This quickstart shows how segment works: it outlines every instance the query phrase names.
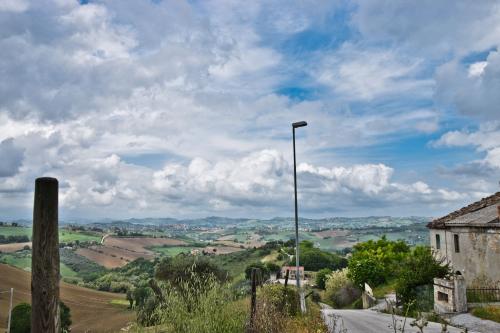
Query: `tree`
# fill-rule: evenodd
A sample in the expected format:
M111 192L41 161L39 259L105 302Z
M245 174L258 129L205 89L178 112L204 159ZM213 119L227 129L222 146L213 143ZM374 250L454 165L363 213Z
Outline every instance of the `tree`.
M407 304L418 299L419 298L418 291L419 287L433 284L433 278L443 278L447 276L450 270L448 265L443 265L443 263L435 259L429 247L425 246L416 246L401 264L401 268L399 276L397 280L396 288L396 292L403 304Z
M324 268L328 268L332 270L335 270L343 268L347 266L347 260L333 253L327 252L315 247L313 243L309 241L302 241L300 244L300 263L304 268L305 270L312 271L318 271ZM295 262L295 258L294 256L290 262Z
M259 270L258 271L258 282L259 284L265 281L269 278L269 271L265 264L264 264L260 262L256 262L248 265L245 269L245 278L248 280L252 279L251 278L251 273L254 268Z
M410 252L409 246L403 240L395 241L390 241L384 236L376 241L371 240L356 244L353 248L352 256L349 262L349 267L350 277L356 285L361 286L366 282L373 287L385 282L397 278L400 268L400 264Z
M332 272L332 270L328 268L324 268L324 269L319 270L316 276L315 282L317 287L321 289L325 289L325 283L327 278Z
M31 305L27 303L21 303L13 308L11 316L11 333L31 333Z
M212 261L207 258L201 257L177 256L173 258L169 257L163 258L161 262L158 265L156 269L155 275L157 279L170 282L174 287L183 281L188 281L194 278L192 276L201 276L206 278L207 276L212 275L219 281L222 282L227 281L228 277L228 273L219 267Z

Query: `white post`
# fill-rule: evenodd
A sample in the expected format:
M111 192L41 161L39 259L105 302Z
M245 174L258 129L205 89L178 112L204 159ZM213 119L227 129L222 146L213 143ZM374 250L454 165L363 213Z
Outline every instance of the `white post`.
M8 319L8 324L7 333L10 333L11 323L12 304L13 302L13 294L14 288L11 288L10 293L11 291L10 300L9 312Z

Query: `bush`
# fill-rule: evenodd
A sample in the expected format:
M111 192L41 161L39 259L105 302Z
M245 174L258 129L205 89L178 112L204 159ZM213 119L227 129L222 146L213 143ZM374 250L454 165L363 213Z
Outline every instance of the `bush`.
M371 240L366 242L359 243L354 246L352 256L349 262L350 277L356 285L362 287L364 283L368 283L371 287L375 287L387 281L397 278L400 270L400 264L410 252L409 246L403 241L388 241L384 235L382 238L376 241Z
M12 311L11 333L31 333L31 315L32 309L30 304L26 303L21 303L14 307ZM62 302L60 302L60 312L61 326L60 328L62 333L69 332L70 327L72 323L71 318L70 309Z
M203 276L194 274L192 279L187 280L177 283L175 287L168 281L160 284L163 300L159 299L157 295L151 294L142 307L138 309L138 322L143 325L160 325L159 330L163 332L180 333L202 332L211 333L237 333L244 332L248 308L244 302L236 300L229 285L220 281L214 274ZM200 290L199 285L205 286Z
M317 287L321 289L325 289L325 285L327 277L332 273L332 270L328 268L324 268L319 271L318 272L316 275L315 282Z
M258 273L257 280L259 285L268 279L269 279L269 271L266 265L260 262L256 262L248 265L245 269L245 278L248 280L252 279L251 278L251 273L254 268L258 269Z
M195 257L177 256L173 258L169 257L163 258L156 268L155 277L160 280L165 281L169 281L173 286L189 280L197 276L203 277L212 275L220 282L225 282L228 278L228 273L213 262L203 257Z
M336 307L341 308L351 304L358 299L361 295L360 289L356 287L348 277L349 273L348 269L344 269L342 270L333 272L327 277L326 284L326 298L333 303Z
M31 333L31 305L26 303L21 303L14 307L11 314L11 333Z
M400 273L396 285L396 292L398 296L404 304L408 304L413 301L418 300L420 287L427 285L433 285L433 278L445 278L449 273L449 269L448 265L443 265L435 259L429 247L421 246L417 246L413 250L401 263ZM426 309L414 309L417 310L428 310Z
M70 309L68 306L66 306L61 300L60 305L60 310L61 328L61 332L70 332L70 327L72 323Z

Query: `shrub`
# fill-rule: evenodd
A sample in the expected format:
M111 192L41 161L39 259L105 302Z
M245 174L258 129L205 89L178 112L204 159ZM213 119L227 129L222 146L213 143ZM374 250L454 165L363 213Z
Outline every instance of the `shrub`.
M72 323L71 316L70 308L67 306L61 301L60 304L60 310L61 328L61 332L66 333L66 332L70 332L70 327Z
M204 276L194 274L192 278L178 283L174 286L168 281L160 284L163 300L159 299L157 295L150 295L144 305L138 311L138 322L144 325L159 325L162 332L188 333L195 332L218 333L237 333L244 331L248 308L244 302L236 300L229 285L220 281L215 275L211 274ZM199 285L205 285L201 290Z
M332 302L335 306L341 308L346 306L352 303L357 300L361 296L361 292L352 282L348 277L349 275L348 269L344 269L342 270L333 272L327 277L326 284L326 298Z
M245 269L245 278L248 280L252 279L251 278L251 273L254 268L259 270L258 271L258 283L260 284L265 281L269 278L269 271L266 265L260 262L256 262L248 265Z
M410 252L409 246L403 241L388 241L384 235L382 238L376 241L371 240L366 242L359 243L354 246L351 260L349 262L350 277L356 285L361 286L367 282L372 288L397 277L400 269L400 264Z
M228 273L213 262L203 257L195 257L177 256L173 258L169 257L163 258L156 268L155 277L160 280L169 282L174 285L180 284L181 282L189 280L197 276L207 276L212 275L220 282L225 282L228 278Z
M419 291L423 285L432 285L434 278L442 278L447 276L449 272L449 267L436 260L432 254L430 247L420 246L416 246L413 250L401 263L400 273L396 285L396 292L403 303L403 304L407 304L419 298Z
M31 333L31 305L26 303L21 303L14 307L11 314L11 333Z
M13 308L12 312L11 333L31 333L31 315L32 309L30 304L26 303L21 303ZM69 332L70 327L72 323L71 318L70 309L62 302L60 302L60 314L61 324L60 328L62 333Z
M329 299L337 292L343 287L347 285L350 281L348 277L349 273L349 269L345 268L344 269L332 272L327 278L325 284L326 294Z
M332 270L328 268L324 268L319 271L318 272L316 275L315 282L317 287L321 289L325 289L325 285L327 277L332 273Z

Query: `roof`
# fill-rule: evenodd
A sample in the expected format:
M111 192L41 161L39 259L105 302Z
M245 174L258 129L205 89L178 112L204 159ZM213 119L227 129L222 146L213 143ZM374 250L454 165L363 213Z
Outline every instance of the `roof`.
M500 222L497 207L500 203L500 191L490 196L482 199L445 216L434 220L426 225L428 228L441 229L451 226L489 227L500 228Z

